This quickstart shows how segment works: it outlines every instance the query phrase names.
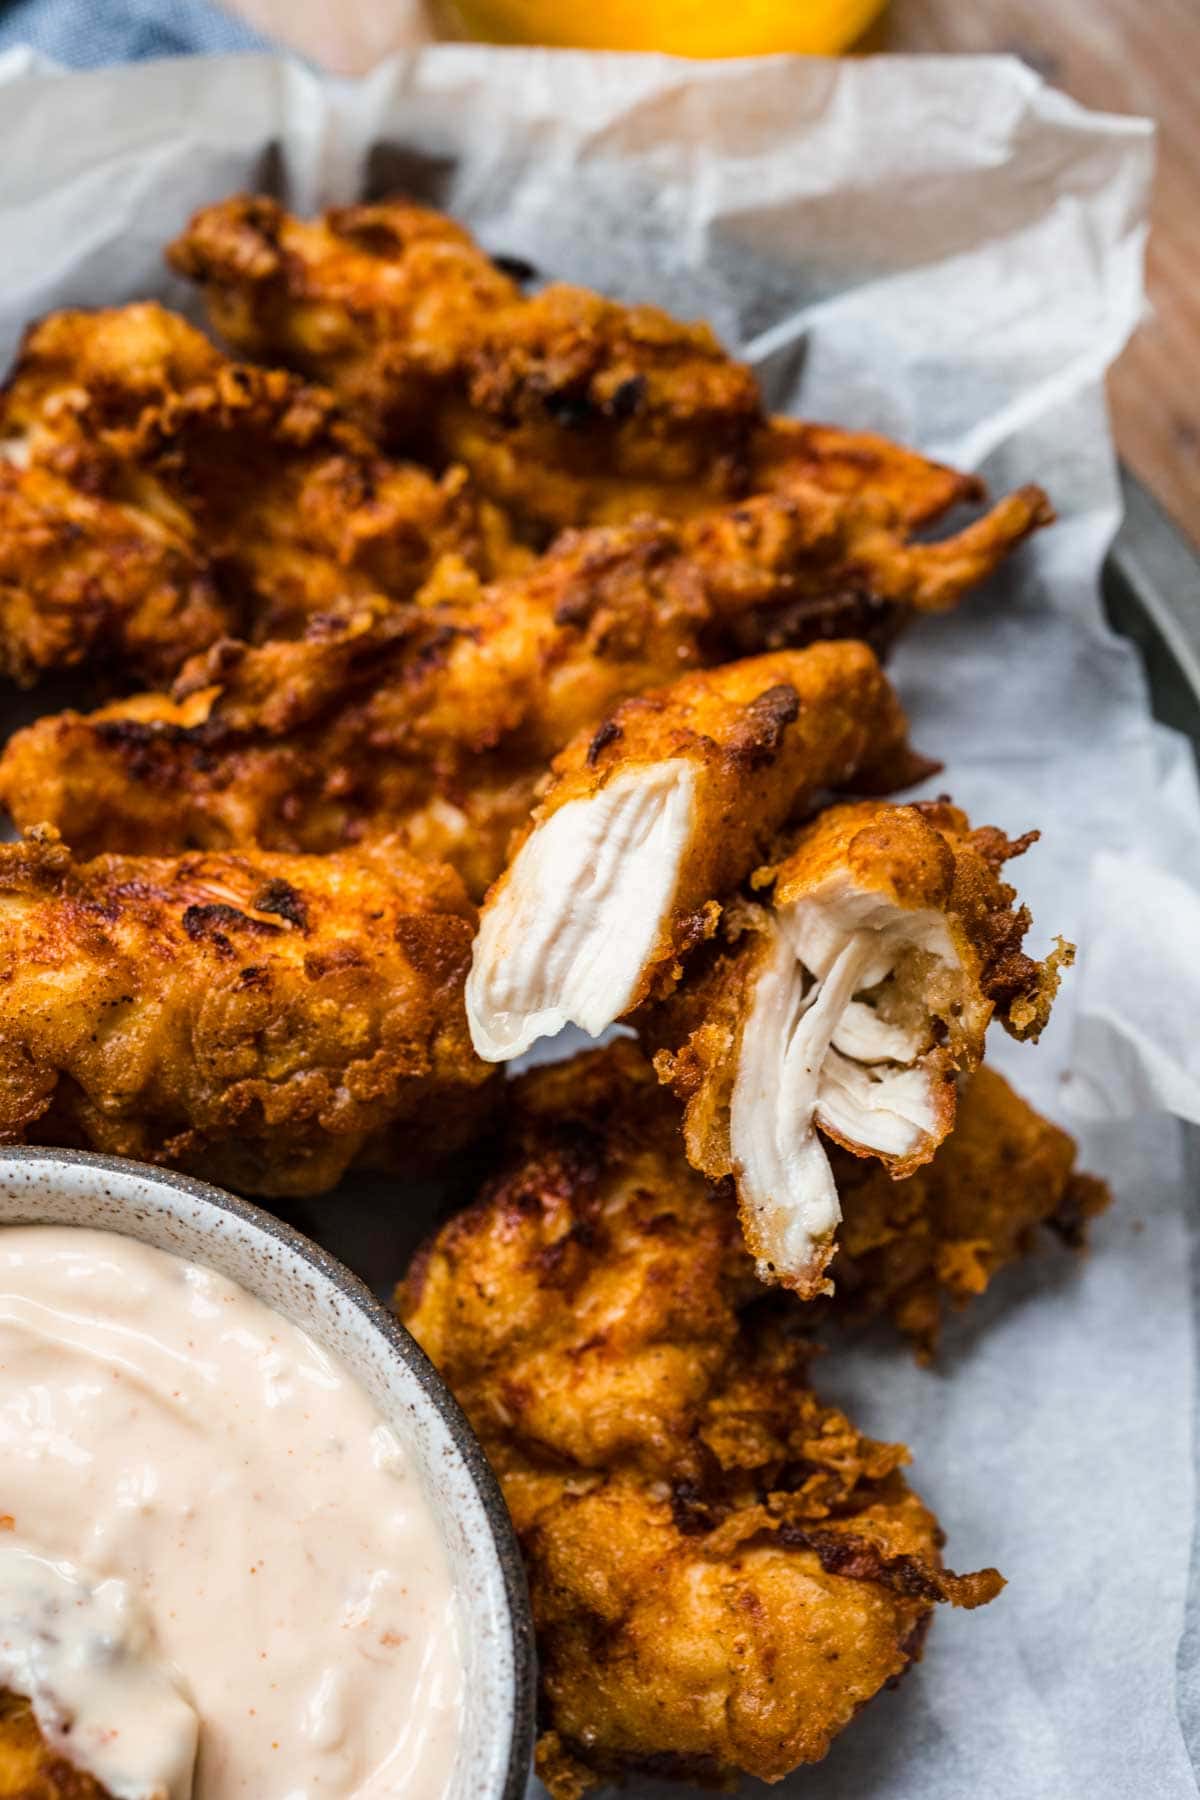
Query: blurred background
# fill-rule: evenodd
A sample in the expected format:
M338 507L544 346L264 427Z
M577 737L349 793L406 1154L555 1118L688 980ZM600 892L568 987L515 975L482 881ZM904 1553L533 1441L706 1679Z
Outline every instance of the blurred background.
M1146 319L1113 373L1111 388L1117 439L1122 456L1186 533L1200 544L1200 97L1200 0L890 0L634 0L337 0L224 0L224 8L195 0L0 0L0 47L25 41L64 62L81 66L170 52L285 46L333 73L362 74L390 52L441 37L610 49L664 50L687 55L1009 52L1023 59L1049 81L1091 108L1150 116L1159 128L1159 160L1152 214Z

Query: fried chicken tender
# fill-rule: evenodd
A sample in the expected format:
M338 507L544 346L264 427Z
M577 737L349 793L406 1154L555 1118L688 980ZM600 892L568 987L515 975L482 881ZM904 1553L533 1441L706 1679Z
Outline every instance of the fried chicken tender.
M930 1162L903 1181L893 1181L880 1166L834 1150L832 1161L843 1214L832 1271L838 1314L858 1321L886 1314L913 1343L921 1360L932 1360L947 1306L961 1306L984 1292L997 1272L1031 1250L1039 1227L1046 1227L1074 1249L1084 1245L1088 1221L1109 1206L1112 1196L1103 1181L1075 1170L1075 1141L1021 1098L1001 1076L985 1065L962 1086L954 1129Z
M873 435L765 418L752 372L729 357L705 325L682 325L654 307L619 305L579 288L554 283L531 298L450 219L402 200L332 210L314 222L295 220L271 199L242 195L201 210L167 254L173 268L200 284L216 328L245 355L292 364L332 387L374 434L414 454L464 462L482 489L544 536L563 527L625 522L643 513L677 518L766 489L799 494L813 487L842 498L867 494L907 527L928 524L958 502L983 496L980 483ZM1050 515L1044 496L1029 489L1021 503L1043 523Z
M142 696L93 713L44 718L12 740L0 762L0 797L21 826L49 820L85 855L255 843L283 851L323 852L378 826L405 830L418 853L453 862L477 896L502 870L510 837L526 821L547 763L581 731L588 741L612 704L728 656L730 623L775 610L771 596L790 591L793 552L787 522L771 524L759 506L752 539L730 523L691 545L675 527L648 523L569 535L526 573L482 586L464 570L443 564L410 608L367 604L352 613L316 620L302 640L251 647L226 643L188 670L172 696ZM868 651L842 655L867 659L871 694L882 682Z
M28 687L51 671L88 666L154 684L169 682L187 659L232 630L238 624L238 610L220 595L204 558L198 555L191 536L132 507L79 491L50 469L34 466L23 468L0 458L0 676Z
M101 607L119 626L132 610L133 623L124 635L110 627L118 652L154 678L170 679L192 654L226 634L262 639L296 634L314 617L378 593L408 600L444 555L459 557L484 577L528 563L497 509L478 500L460 467L436 478L423 469L387 459L339 411L331 395L285 372L230 364L191 325L154 305L52 315L29 333L0 405L0 432L26 467L7 481L19 495L31 484L51 543L73 549L84 519L87 549L102 571L81 596L71 560L65 569L43 557L26 582L34 652L10 638L9 659L44 667L42 616L79 624L57 662L82 659L89 649L92 616ZM221 598L222 614L205 636L163 619L157 644L132 604L119 614L108 591L125 592L120 579L131 535L145 558L160 543L188 561ZM188 568L173 575L182 611ZM139 653L147 637L155 658L149 667ZM104 580L106 556L115 572Z
M48 1747L39 1728L28 1699L0 1688L0 1800L113 1800L109 1792L90 1775L78 1769Z
M675 984L688 954L715 932L724 900L735 895L783 826L827 790L901 788L925 770L907 749L907 726L898 701L869 648L857 642L834 642L724 665L622 703L594 733L580 733L552 766L551 780L508 867L486 898L466 994L473 1042L487 1060L508 1061L570 1022L594 1036Z
M771 1781L821 1756L862 1705L915 1661L936 1602L978 1606L1003 1586L994 1569L957 1577L942 1569L938 1523L903 1480L904 1447L870 1441L807 1386L808 1348L783 1328L771 1301L751 1307L757 1289L727 1197L690 1170L680 1154L677 1111L634 1044L623 1042L523 1078L511 1091L509 1160L475 1206L450 1221L417 1258L397 1296L400 1313L464 1404L503 1486L527 1563L538 1643L543 1734L537 1764L557 1800L572 1800L598 1781L640 1770L719 1782L745 1772Z
M200 283L217 329L244 354L291 363L335 388L374 434L407 450L466 462L486 492L546 530L614 518L606 503L631 479L652 493L699 482L720 499L759 416L757 386L749 370L729 359L707 326L679 324L657 308L620 306L584 289L556 284L529 299L455 222L404 200L336 209L313 223L294 219L272 200L242 196L202 210L167 254L174 269Z
M432 1154L477 1121L488 1071L471 1053L461 998L475 914L453 872L418 863L395 844L326 858L295 858L258 854L76 860L48 827L0 852L0 1142L66 1143L175 1166L246 1192L276 1197L310 1195L330 1187L381 1133L409 1132L416 1155Z
M988 1023L996 1018L1013 1037L1036 1039L1048 1015L1069 946L1036 963L1021 948L1031 917L999 874L1005 861L1027 849L1037 834L1011 842L992 827L972 831L964 814L944 801L906 806L870 802L830 807L805 828L783 862L756 872L754 887L774 886L769 904L744 903L727 914L724 937L646 1021L660 1075L683 1103L687 1158L710 1179L734 1181L746 1241L763 1280L783 1283L807 1299L831 1288L827 1275L841 1215L839 1192L823 1139L882 1162L893 1177L904 1177L929 1160L954 1126L958 1076L979 1067Z

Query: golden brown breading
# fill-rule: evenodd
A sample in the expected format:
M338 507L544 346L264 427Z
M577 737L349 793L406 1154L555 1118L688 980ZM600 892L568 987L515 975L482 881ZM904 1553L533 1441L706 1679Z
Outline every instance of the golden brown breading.
M508 554L502 523L490 507L485 520L461 468L436 479L415 464L396 463L380 455L359 431L341 416L330 394L281 371L235 365L144 412L133 430L107 436L120 461L119 488L128 488L154 516L184 516L194 522L224 589L243 600L250 636L256 641L295 635L313 618L375 594L405 601L417 591L443 555L454 554L485 577L491 574L493 556Z
M128 682L168 683L190 657L236 627L238 610L220 596L204 559L197 554L191 536L128 506L79 491L53 471L37 466L22 468L0 458L0 676L30 686L48 672L86 664Z
M216 327L243 353L291 363L332 386L380 437L415 453L465 461L485 491L545 531L612 518L611 497L626 518L621 485L631 479L649 492L700 484L717 500L727 491L759 413L758 391L750 371L730 360L706 325L681 325L654 307L624 307L583 289L555 284L529 299L451 220L402 200L333 210L312 223L294 219L273 201L243 196L202 210L168 253L173 268L201 283Z
M0 1800L111 1800L109 1792L92 1777L78 1769L49 1749L42 1736L28 1699L0 1688Z
M893 1181L880 1166L835 1151L834 1170L844 1214L832 1269L837 1313L856 1320L885 1314L912 1340L922 1361L931 1359L936 1347L945 1310L984 1292L995 1273L1032 1249L1037 1227L1046 1226L1074 1248L1083 1245L1087 1222L1110 1205L1111 1196L1104 1182L1075 1170L1076 1145L1065 1132L1041 1116L986 1064L963 1085L953 1131L931 1162L903 1181Z
M481 322L520 300L519 286L475 246L468 233L443 214L403 201L333 209L312 223L294 218L271 198L239 195L201 209L166 254L172 268L199 283L216 330L240 353L305 369L335 389L377 436L403 438L417 434L442 382L456 375L463 345L473 340Z
M451 1220L417 1258L398 1295L400 1312L462 1401L502 1482L527 1562L538 1642L543 1727L538 1769L559 1800L568 1800L604 1778L641 1769L720 1781L743 1771L771 1780L820 1757L861 1706L916 1659L935 1602L981 1605L1003 1585L993 1569L960 1578L942 1570L938 1524L899 1474L908 1452L863 1438L841 1412L821 1404L807 1384L808 1349L783 1328L771 1301L750 1307L756 1288L727 1197L689 1170L679 1151L677 1112L634 1045L620 1043L524 1078L510 1092L510 1159L473 1208Z
M401 200L333 210L314 222L296 220L269 198L236 197L200 211L168 254L173 267L200 283L217 329L245 355L288 363L331 386L372 432L416 454L464 462L482 489L544 536L563 527L626 522L644 513L677 518L767 489L784 494L816 488L838 498L867 495L900 525L926 525L961 500L981 498L982 484L873 435L764 417L753 374L728 356L705 325L682 325L654 307L619 305L579 288L555 284L528 298L459 226L443 216ZM1037 514L1030 527L1050 517L1045 497L1030 490L1015 502Z
M1005 861L1027 849L1037 834L1012 842L990 827L973 831L961 811L942 801L909 806L866 802L829 808L804 829L782 862L755 875L756 890L773 887L769 902L740 905L728 915L723 943L713 945L678 990L645 1019L660 1075L683 1103L688 1160L712 1180L734 1179L746 1240L764 1279L781 1282L808 1298L825 1289L839 1219L838 1190L819 1133L858 1156L876 1157L898 1178L927 1162L954 1126L958 1074L977 1069L992 1018L1017 1038L1037 1038L1048 1014L1068 947L1038 964L1021 950L1031 919L999 872Z
M570 1021L593 1035L677 983L687 954L715 932L723 901L735 894L783 826L827 790L900 788L924 769L907 749L904 713L870 649L857 642L833 642L724 665L622 703L595 732L580 733L555 761L546 791L483 909L466 996L475 1044L489 1060L508 1061Z
M705 509L678 526L680 542L705 571L721 572L715 611L731 625L751 614L754 630L770 629L757 620L758 608L769 607L790 614L799 603L830 604L831 597L846 595L874 609L881 602L906 611L936 612L950 609L972 588L992 573L1015 546L1052 518L1044 493L1032 486L1015 491L975 523L938 542L908 543L908 528L885 495L835 495L797 479L786 490L755 495L737 505Z
M0 439L22 446L26 456L66 473L104 430L135 425L143 410L195 385L212 379L227 361L211 342L185 319L152 301L96 310L69 309L52 313L27 328L0 394Z
M277 1196L313 1194L330 1187L379 1132L408 1127L418 1156L444 1147L473 1116L489 1071L470 1053L461 996L475 914L453 872L416 863L395 844L324 859L250 854L75 861L50 830L0 848L0 1141L76 1144L183 1168L246 1192Z
M0 404L0 429L28 467L25 482L40 480L45 527L69 543L87 494L95 504L90 536L119 568L130 532L185 550L222 596L223 620L203 638L167 633L157 648L158 669L169 679L195 650L228 633L260 640L295 634L315 617L376 594L408 600L446 554L462 559L483 577L524 567L530 558L495 507L477 500L460 468L436 478L423 469L387 459L339 411L330 394L284 372L230 364L184 321L152 305L51 315L29 334ZM38 568L43 585L29 585L31 606L62 615L72 603L79 614L77 661L87 648L88 607L69 584ZM54 475L82 494L48 485Z
M797 420L772 415L753 437L747 490L788 492L797 482L816 486L833 495L869 495L887 502L894 517L910 528L926 527L956 506L986 499L986 485L977 477L949 468L875 433L851 431L832 424Z

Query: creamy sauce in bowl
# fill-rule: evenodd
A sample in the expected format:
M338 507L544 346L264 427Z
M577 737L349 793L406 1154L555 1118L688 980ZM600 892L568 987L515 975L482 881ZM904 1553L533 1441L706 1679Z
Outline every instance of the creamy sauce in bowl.
M152 1766L179 1753L189 1708L200 1722L193 1800L438 1800L449 1791L465 1700L453 1583L435 1520L401 1446L354 1378L298 1328L222 1275L116 1234L54 1225L0 1229L0 1678L32 1699L43 1733L122 1800L187 1795L176 1767Z

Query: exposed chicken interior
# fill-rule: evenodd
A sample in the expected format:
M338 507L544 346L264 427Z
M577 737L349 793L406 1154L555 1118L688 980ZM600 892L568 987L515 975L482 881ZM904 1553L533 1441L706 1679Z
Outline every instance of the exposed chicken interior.
M846 882L777 910L769 923L737 1066L730 1113L730 1137L748 1235L768 1277L779 1269L800 1270L826 1255L841 1215L835 1181L817 1127L849 1148L903 1165L921 1159L940 1138L947 1100L945 1070L926 1055L934 1045L938 1018L968 1005L970 987L942 914L925 909L909 912Z
M622 775L592 796L568 802L526 840L512 868L503 903L484 914L466 998L473 1040L478 1053L490 1061L507 1061L572 1022L595 1037L632 1004L639 977L673 898L676 874L692 832L696 774L686 761L673 760Z
M993 1015L1016 1037L1036 1036L1048 1013L1065 947L1038 964L1021 947L1030 917L998 874L1004 860L1028 846L989 829L972 831L964 815L944 801L911 806L864 802L828 808L803 830L786 859L753 878L759 894L772 887L770 903L745 899L728 907L720 941L708 948L675 994L641 1015L649 1036L661 1046L655 1066L684 1102L688 1159L712 1179L734 1178L749 1247L764 1279L781 1282L808 1297L823 1290L841 1212L823 1138L882 1161L894 1177L905 1177L931 1157L954 1123L957 1075L976 1069Z
M746 879L781 826L817 793L861 777L895 786L912 777L903 715L872 653L860 643L831 643L754 659L686 676L660 691L623 703L597 731L577 738L554 764L551 782L529 830L484 907L466 994L474 1046L487 1061L509 1060L571 1022L594 1035L678 979L688 954L716 929L722 901Z

